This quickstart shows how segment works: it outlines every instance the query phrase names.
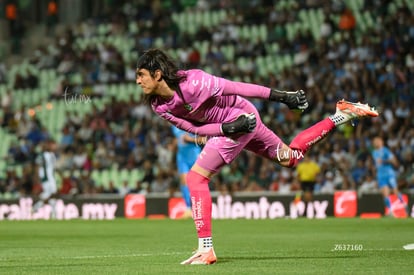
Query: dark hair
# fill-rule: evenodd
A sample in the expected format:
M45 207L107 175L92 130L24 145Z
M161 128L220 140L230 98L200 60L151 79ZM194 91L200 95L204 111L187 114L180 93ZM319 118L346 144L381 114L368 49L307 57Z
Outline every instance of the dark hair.
M171 57L161 50L154 48L155 49L150 49L143 53L139 59L138 59L136 71L143 69L147 69L152 77L156 76L155 75L155 70L160 70L162 74L162 78L167 84L170 88L176 91L183 100L185 102L181 91L179 85L186 77L184 74L178 74L179 69ZM144 95L144 101L150 105L155 96L153 95Z

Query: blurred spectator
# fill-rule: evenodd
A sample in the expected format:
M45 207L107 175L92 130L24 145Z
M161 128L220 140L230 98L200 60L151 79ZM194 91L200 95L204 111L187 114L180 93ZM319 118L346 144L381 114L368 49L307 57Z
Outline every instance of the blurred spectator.
M71 170L75 168L74 164L74 160L73 158L74 154L74 150L72 146L68 146L64 148L62 149L60 149L60 153L57 159L56 168L60 171L66 171Z
M300 183L302 192L304 192L303 196L305 202L309 202L313 200L313 194L315 185L318 181L318 177L320 173L321 169L318 163L308 154L299 162L299 163L296 167L297 178Z
M112 162L107 150L106 146L105 146L104 142L100 141L102 142L98 142L98 144L93 156L93 167L96 169L101 169L108 168Z
M95 186L95 181L91 178L91 174L90 171L86 170L82 170L78 182L77 188L79 193L86 194L92 194L96 193Z
M13 100L13 96L11 90L7 90L7 92L1 96L1 107L2 109L11 108L12 106Z
M188 56L188 60L189 68L199 68L200 63L201 59L201 56L199 50L195 47L193 47L189 53Z
M85 169L85 165L86 165L88 160L88 156L84 146L77 144L78 145L74 146L75 150L75 152L73 156L73 160L74 168L77 169Z
M13 32L15 28L14 25L16 24L17 14L17 6L15 2L16 1L8 1L8 2L5 6L5 12L6 18L9 23L9 36L12 36Z
M125 179L122 183L122 184L119 190L119 194L122 196L124 196L130 193L131 193L131 188L129 186L129 182L126 180Z
M288 194L292 192L291 180L290 171L284 168L282 168L277 179L273 181L270 187L269 188L270 191L276 191L280 194Z
M58 6L56 1L54 0L52 0L48 2L47 6L47 10L46 29L46 34L49 36L54 36L55 26L58 22Z
M359 185L363 182L362 181L368 173L368 171L363 160L359 159L357 162L356 166L352 168L351 172L353 180L357 185Z
M78 193L77 187L76 186L76 182L72 177L71 173L69 170L65 170L61 176L61 186L59 192L59 194L64 195L73 195L77 193Z
M148 192L148 190L144 187L146 186L144 183L143 185L141 181L136 181L135 186L135 187L130 190L130 193L145 194L149 193Z
M21 186L19 177L18 176L15 169L12 167L8 167L6 171L5 184L6 188L5 192L12 194L15 196L16 196L19 194Z
M142 181L142 183L145 183L150 186L154 179L155 178L151 161L147 160L143 163L143 169L144 175Z
M322 193L333 194L335 191L335 186L333 180L333 174L331 171L327 171L325 175L325 177L321 187L320 186L319 192Z
M250 175L249 180L248 186L243 190L247 191L261 191L268 190L270 185L271 185L272 180L265 166L262 166L259 171L259 174L254 174Z
M368 193L376 191L378 191L378 188L377 183L374 177L371 173L367 173L362 180L358 190L359 193Z
M339 25L339 29L344 31L348 31L353 30L356 26L357 23L355 18L351 10L347 8L345 8L340 16Z
M110 180L107 187L105 189L104 187L103 193L112 194L119 194L119 191L117 187L116 189L114 182L111 180Z
M30 164L25 164L23 167L22 175L21 179L21 183L20 196L22 196L26 197L31 195L32 194L32 190L35 183L35 178L36 180L35 174L34 165Z
M6 66L4 62L2 61L0 61L0 84L2 84L6 83L7 79Z
M240 191L242 179L243 179L243 174L239 167L237 162L232 162L229 167L226 167L220 171L221 174L223 178L223 183L229 186L233 192L238 191Z
M11 40L11 52L14 54L21 54L22 40L25 31L25 27L23 23L23 19L21 17L19 13L19 9L14 1L10 1L10 2L6 4L5 9L6 7L6 18L9 22L9 36Z
M159 171L151 183L151 192L166 192L168 191L171 184L171 180L167 177L167 174Z
M63 148L73 145L74 141L74 138L73 129L67 125L62 129L62 137L60 141L60 143Z
M327 16L324 20L320 27L320 34L322 38L326 38L330 37L335 30L335 25L331 18Z

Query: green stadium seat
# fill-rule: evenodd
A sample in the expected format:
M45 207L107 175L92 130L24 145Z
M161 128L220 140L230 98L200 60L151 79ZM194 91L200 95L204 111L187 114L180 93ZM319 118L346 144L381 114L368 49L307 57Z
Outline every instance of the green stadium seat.
M261 76L265 76L267 72L266 68L266 64L263 57L262 56L258 56L256 59L256 65L258 69L258 74Z
M139 28L137 22L135 21L131 21L128 25L128 32L133 35L137 34L139 32Z
M249 26L247 25L242 25L240 29L240 37L247 39L251 38L251 30Z
M201 25L204 27L209 28L213 26L212 18L212 14L211 11L207 11L209 10L205 11L201 14L201 21L202 19Z
M265 24L261 24L260 26L259 24L259 36L262 41L267 41L268 38L267 27Z
M190 8L195 6L197 4L197 0L180 0L181 5L186 9L186 8Z

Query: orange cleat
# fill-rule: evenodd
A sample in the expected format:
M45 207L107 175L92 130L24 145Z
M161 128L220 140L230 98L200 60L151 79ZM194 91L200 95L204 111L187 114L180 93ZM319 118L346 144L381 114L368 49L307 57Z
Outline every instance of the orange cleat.
M338 101L336 105L337 112L339 111L349 119L351 119L368 116L372 117L376 117L379 115L375 108L369 106L368 104L356 103L348 102L343 99L339 101Z

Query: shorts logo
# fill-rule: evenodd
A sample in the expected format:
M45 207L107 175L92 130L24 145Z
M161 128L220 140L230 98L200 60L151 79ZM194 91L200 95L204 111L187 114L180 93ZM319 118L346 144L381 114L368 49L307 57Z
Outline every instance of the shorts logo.
M357 214L357 195L355 191L339 191L334 193L334 213L335 217L355 217Z
M130 194L124 197L124 207L125 217L128 219L137 219L144 218L146 214L146 199L144 195L138 194Z

